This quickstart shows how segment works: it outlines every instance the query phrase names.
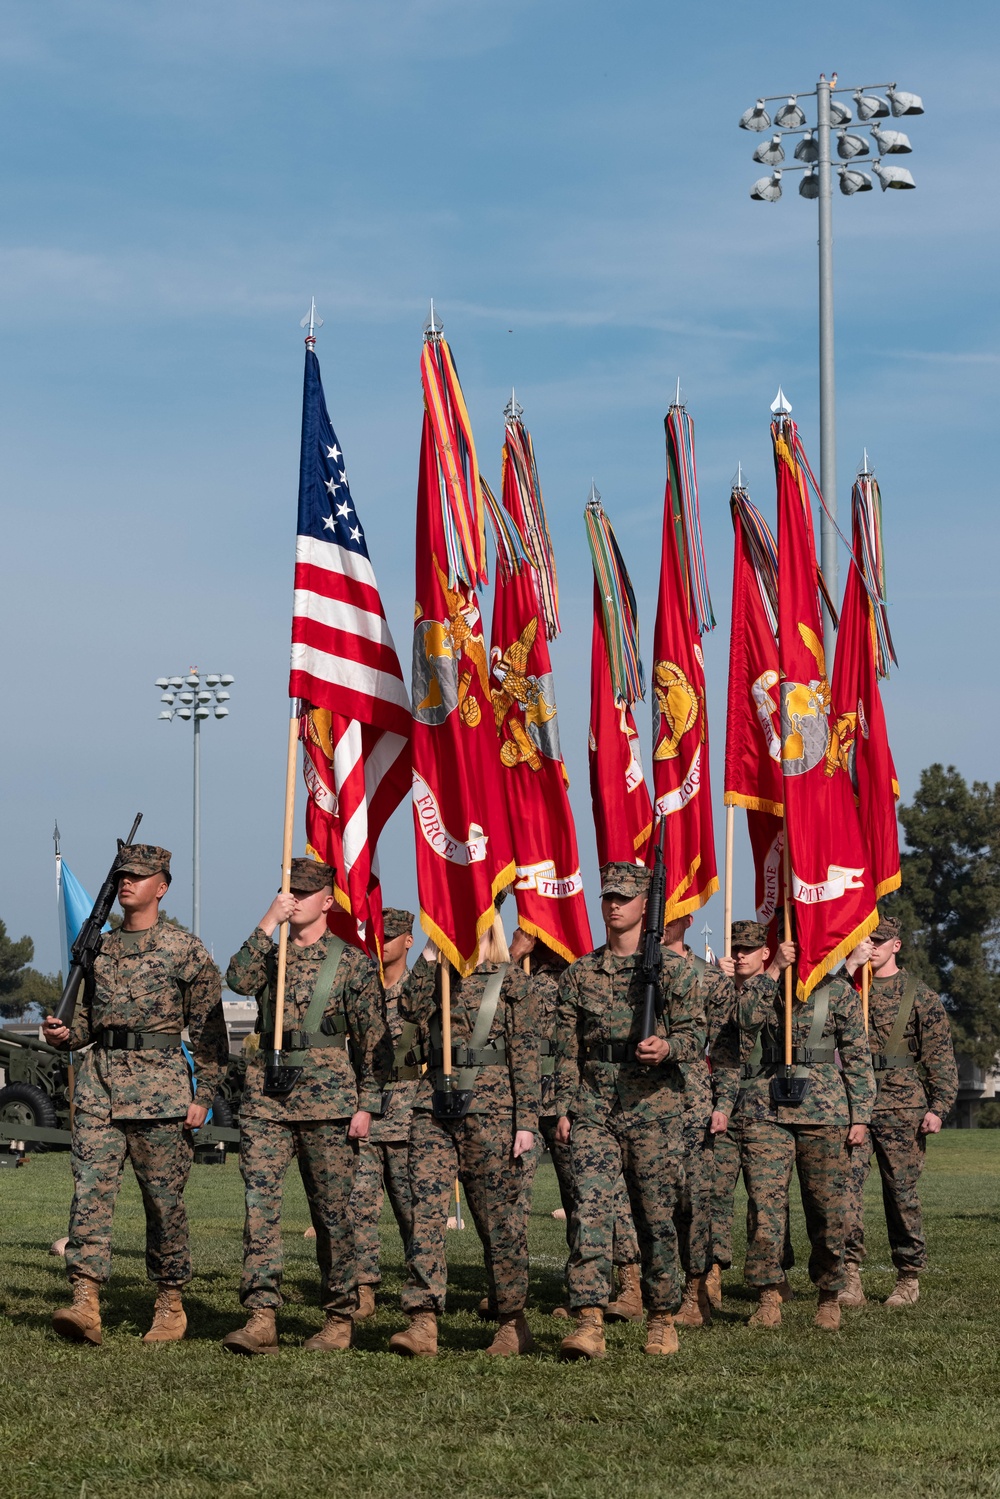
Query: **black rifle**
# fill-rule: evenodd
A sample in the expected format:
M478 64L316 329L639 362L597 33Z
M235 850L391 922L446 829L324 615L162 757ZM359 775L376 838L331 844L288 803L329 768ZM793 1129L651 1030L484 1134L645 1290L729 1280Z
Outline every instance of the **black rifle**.
M666 900L666 874L664 854L666 819L661 818L646 911L647 919L643 940L641 968L645 983L641 1036L642 1041L655 1035L657 1019L662 1010L660 999L660 979L662 968L662 945Z
M94 962L102 947L102 929L106 923L117 893L119 863L122 852L131 846L143 814L138 813L127 838L118 842L118 851L108 874L99 892L89 917L82 924L72 949L72 961L62 994L54 1013L55 1019L63 1024L70 1024L80 988L86 976L92 971Z

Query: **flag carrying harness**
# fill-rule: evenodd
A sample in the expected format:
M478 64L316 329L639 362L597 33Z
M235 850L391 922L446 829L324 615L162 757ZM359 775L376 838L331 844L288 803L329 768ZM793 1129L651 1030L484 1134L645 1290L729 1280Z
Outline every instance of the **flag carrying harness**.
M347 1019L342 1010L334 1016L323 1018L346 944L341 938L331 935L327 951L317 977L310 1003L301 1028L283 1030L279 1051L298 1051L326 1048L347 1049ZM273 1018L268 998L263 998L261 1005L261 1050L274 1050Z

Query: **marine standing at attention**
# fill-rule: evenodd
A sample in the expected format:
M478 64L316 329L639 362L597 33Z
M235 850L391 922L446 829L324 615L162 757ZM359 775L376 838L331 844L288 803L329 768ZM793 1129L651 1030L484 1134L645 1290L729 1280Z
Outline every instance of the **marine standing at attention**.
M276 1314L282 1303L281 1199L284 1176L293 1158L297 1159L315 1233L325 1325L303 1344L307 1351L328 1352L349 1348L357 1297L357 1270L350 1198L359 1141L367 1136L372 1115L380 1109L383 1086L392 1064L391 1040L383 1016L382 983L374 960L330 933L326 918L333 901L333 870L310 858L292 859L290 894L277 894L261 921L228 966L227 983L237 993L257 996L260 1044L248 1062L240 1118L240 1164L245 1186L245 1220L240 1301L250 1314L245 1326L228 1334L222 1345L233 1353L254 1355L278 1352ZM268 1056L276 1049L273 1022L277 972L277 948L271 938L283 921L289 922L283 1035L276 1046L299 1071L288 1092L276 1093L266 1086Z
M70 1027L49 1016L42 1027L45 1040L60 1049L87 1050L80 1065L74 1096L72 1163L75 1187L65 1261L74 1301L52 1317L56 1333L71 1341L101 1344L99 1291L110 1275L112 1217L125 1161L130 1159L142 1194L146 1220L146 1270L157 1289L153 1322L143 1342L179 1341L187 1327L181 1292L193 1274L183 1196L193 1157L192 1131L204 1123L229 1058L219 973L200 940L166 921L158 909L170 885L170 851L150 844L126 846L117 865L118 899L124 918L120 929L106 933ZM195 1092L181 1045L186 1026L198 1086Z

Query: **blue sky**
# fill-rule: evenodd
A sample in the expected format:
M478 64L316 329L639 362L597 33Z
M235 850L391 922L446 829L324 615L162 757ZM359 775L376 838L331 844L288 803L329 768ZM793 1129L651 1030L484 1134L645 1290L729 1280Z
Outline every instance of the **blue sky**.
M205 727L203 933L223 964L265 909L278 878L302 345L298 320L316 293L324 383L400 654L408 663L413 591L413 516L421 406L417 363L428 298L434 295L462 376L485 473L498 478L503 407L514 385L534 438L559 564L564 632L554 651L562 729L588 884L596 875L585 763L591 580L581 509L595 477L634 575L649 664L663 486L662 419L678 376L695 423L708 564L719 627L706 643L719 832L731 551L727 497L738 460L764 513L774 514L767 410L780 380L818 467L815 209L792 188L776 206L750 202L755 139L735 126L757 94L811 88L820 70L853 84L893 80L923 96L928 113L908 123L918 192L835 199L839 501L867 445L884 494L893 629L901 663L884 694L904 798L929 762L955 763L968 778L996 778L996 670L989 657L997 614L994 420L997 392L994 6L912 3L784 16L742 5L528 0L238 0L43 0L7 10L0 46L3 216L0 222L0 442L4 519L0 607L6 652L0 912L13 936L33 935L41 967L58 967L50 836L57 817L69 865L93 889L136 810L144 810L143 835L176 851L171 911L190 917L190 728L159 723L155 678L198 666L235 675L230 719ZM402 809L381 849L387 900L415 900L409 809ZM749 910L750 860L740 839L736 905Z

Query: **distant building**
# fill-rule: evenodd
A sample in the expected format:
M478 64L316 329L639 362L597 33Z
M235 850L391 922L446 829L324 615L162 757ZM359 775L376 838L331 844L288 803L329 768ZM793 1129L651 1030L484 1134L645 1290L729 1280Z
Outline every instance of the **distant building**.
M982 1103L1000 1098L1000 1069L995 1065L991 1070L985 1070L978 1065L966 1054L958 1052L956 1056L959 1075L959 1087L956 1105L948 1120L948 1127L966 1129L978 1127L978 1114Z

